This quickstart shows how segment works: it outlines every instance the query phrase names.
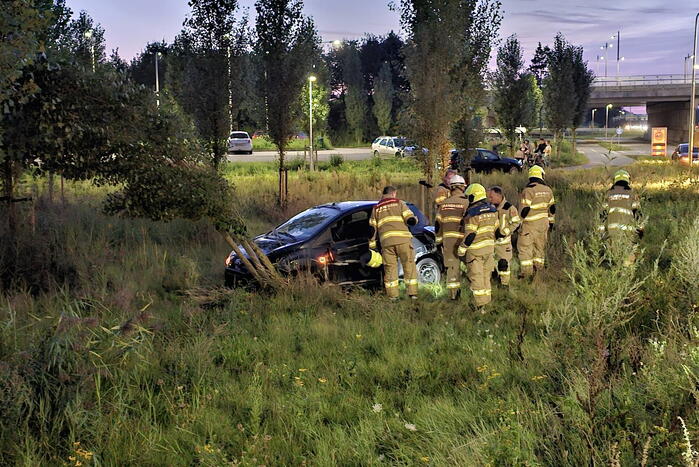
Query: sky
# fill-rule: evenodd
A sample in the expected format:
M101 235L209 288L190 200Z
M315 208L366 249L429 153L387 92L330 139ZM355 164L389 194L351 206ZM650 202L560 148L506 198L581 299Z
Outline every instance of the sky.
M620 75L684 74L684 57L692 53L693 16L699 11L699 3L692 7L692 0L586 0L502 0L504 17L500 35L503 39L515 33L523 44L525 62L529 61L538 42L551 43L556 33L561 31L571 43L583 46L590 68L600 76L604 76L604 61L597 58L605 53L599 49L606 41L614 42L613 48L608 49L608 76L616 76L616 41L609 38L619 30L621 34L620 51L625 60L620 63ZM76 13L84 9L106 29L107 50L118 48L121 56L129 60L141 51L146 43L164 39L170 43L181 28L183 20L189 12L186 0L67 0L67 4ZM382 35L392 30L400 32L399 15L388 8L388 0L304 0L304 12L314 18L317 27L324 40L355 39L367 33ZM240 0L240 4L254 15L254 0Z

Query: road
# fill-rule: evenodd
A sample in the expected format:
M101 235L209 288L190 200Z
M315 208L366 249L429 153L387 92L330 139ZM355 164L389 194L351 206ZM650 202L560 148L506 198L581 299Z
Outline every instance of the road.
M338 148L331 150L326 150L318 151L318 157L319 161L328 161L331 155L340 155L346 160L363 160L372 157L371 148ZM251 155L229 154L227 157L230 162L271 162L276 161L278 155L276 151L256 151ZM298 158L303 158L304 155L303 151L289 151L285 154L288 161Z
M578 149L588 158L588 163L582 165L564 168L569 170L574 169L578 169L598 167L607 165L615 167L620 167L632 164L636 161L630 155L648 154L650 149L650 145L637 143L631 144L623 144L625 149L621 151L612 151L611 154L605 149L597 143L584 143L578 145Z

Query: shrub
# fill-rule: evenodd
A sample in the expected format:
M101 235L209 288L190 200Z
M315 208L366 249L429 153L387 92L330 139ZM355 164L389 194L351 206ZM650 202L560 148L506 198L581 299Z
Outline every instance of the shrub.
M342 155L338 154L332 154L329 159L330 166L333 168L338 168L342 166L344 162L344 159Z

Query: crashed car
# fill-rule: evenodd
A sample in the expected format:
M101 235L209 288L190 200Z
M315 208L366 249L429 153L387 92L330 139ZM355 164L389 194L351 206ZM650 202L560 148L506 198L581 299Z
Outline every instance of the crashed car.
M372 268L367 265L370 255L368 244L371 232L369 222L372 209L378 201L351 201L319 205L303 211L272 230L253 239L254 243L263 251L282 274L291 276L304 272L309 272L321 280L343 286L381 287L383 283L382 268ZM418 219L418 223L410 227L419 281L424 284L439 283L443 269L443 261L435 241L434 227L429 225L426 217L415 205L408 203L409 207ZM226 260L225 284L230 287L252 283L252 278L240 258L233 251ZM402 277L402 266L398 272ZM246 254L241 246L241 253Z

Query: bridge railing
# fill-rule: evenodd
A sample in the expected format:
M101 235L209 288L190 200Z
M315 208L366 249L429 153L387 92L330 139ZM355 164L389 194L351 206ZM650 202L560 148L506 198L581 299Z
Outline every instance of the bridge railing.
M592 85L594 87L610 87L633 86L664 85L674 85L691 84L691 74L684 75L663 74L659 75L646 75L630 76L608 77L596 77Z

